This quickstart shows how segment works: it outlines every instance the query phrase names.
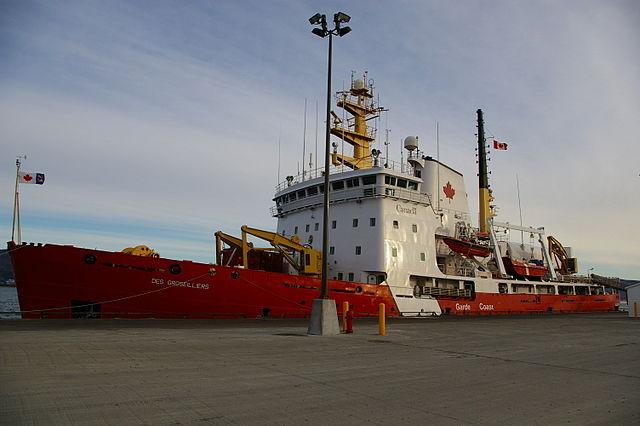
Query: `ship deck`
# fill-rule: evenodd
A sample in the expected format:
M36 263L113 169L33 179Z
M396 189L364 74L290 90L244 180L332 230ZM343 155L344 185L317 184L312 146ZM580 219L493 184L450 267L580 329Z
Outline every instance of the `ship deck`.
M640 322L628 318L625 313L422 319L388 319L386 336L377 335L377 322L372 319L355 319L353 336L307 337L305 320L0 320L0 393L4 424L96 424L239 423L243 424L358 423L508 423L575 423L640 424L640 357Z

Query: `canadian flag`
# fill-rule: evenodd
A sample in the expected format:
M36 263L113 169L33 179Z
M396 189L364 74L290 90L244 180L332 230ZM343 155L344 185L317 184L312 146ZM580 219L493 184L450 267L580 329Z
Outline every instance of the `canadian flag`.
M18 180L20 183L31 184L35 184L42 185L45 180L45 175L42 173L18 172Z
M497 150L507 150L508 145L505 143L500 142L494 139L493 142L493 148Z

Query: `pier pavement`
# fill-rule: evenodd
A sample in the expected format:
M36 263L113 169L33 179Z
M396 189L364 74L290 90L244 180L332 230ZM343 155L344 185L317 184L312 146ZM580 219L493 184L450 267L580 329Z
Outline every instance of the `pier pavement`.
M326 337L306 336L307 320L60 320L0 321L0 423L5 424L399 424L559 424L640 424L640 323L620 313L540 316L387 320L387 336L378 336L376 320L355 319L355 334Z

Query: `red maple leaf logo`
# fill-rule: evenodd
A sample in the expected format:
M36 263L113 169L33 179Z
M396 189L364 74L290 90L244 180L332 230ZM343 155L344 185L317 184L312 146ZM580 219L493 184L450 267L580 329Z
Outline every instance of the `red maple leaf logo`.
M27 182L31 181L34 178L29 174L27 174L23 176L23 180L25 180Z
M443 191L446 197L450 199L453 199L456 191L455 190L450 183L451 182L447 182L446 186L443 186Z

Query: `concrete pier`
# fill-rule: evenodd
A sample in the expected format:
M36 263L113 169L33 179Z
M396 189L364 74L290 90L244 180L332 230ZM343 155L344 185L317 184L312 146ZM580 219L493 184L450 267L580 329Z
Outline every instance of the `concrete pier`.
M501 423L505 424L562 423L595 424L640 424L640 322L628 319L624 313L542 316L387 320L387 336L379 336L376 319L355 319L354 334L319 338L306 335L308 320L181 321L137 320L0 321L0 424L299 424L303 423L342 424L418 424Z

